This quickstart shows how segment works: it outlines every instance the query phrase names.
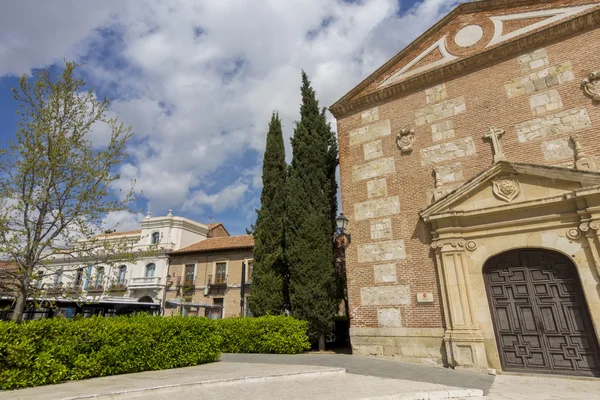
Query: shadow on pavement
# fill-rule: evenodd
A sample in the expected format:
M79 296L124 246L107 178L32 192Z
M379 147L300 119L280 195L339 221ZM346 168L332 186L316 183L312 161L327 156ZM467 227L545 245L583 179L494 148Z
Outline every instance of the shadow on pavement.
M254 354L223 354L219 361L228 362L239 362L273 364L306 365L347 368L348 373L394 379L403 379L421 382L426 382L465 388L480 389L487 393L494 380L494 376L470 372L456 371L452 369L403 362L390 360L343 354L307 353L309 354L289 355Z

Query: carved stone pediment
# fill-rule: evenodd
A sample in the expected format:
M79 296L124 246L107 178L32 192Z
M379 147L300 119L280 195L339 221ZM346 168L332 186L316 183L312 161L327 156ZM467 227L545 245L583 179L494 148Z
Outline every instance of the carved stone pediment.
M521 207L535 207L546 204L565 201L569 201L580 192L584 195L600 194L600 172L567 168L500 161L442 197L436 197L434 202L420 213L426 222L440 218L447 218L453 215L469 215L473 216L493 212L507 212L511 213Z

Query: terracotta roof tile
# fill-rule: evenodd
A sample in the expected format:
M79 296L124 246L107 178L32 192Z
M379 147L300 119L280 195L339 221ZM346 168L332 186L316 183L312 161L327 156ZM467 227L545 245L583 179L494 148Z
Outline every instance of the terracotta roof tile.
M17 265L14 261L0 261L0 269L16 269Z
M129 230L131 231L115 232L109 233L105 233L94 236L94 238L106 237L119 236L132 235L141 233L141 230Z
M254 242L254 237L251 235L245 235L241 236L229 236L210 238L200 241L186 247L171 252L171 254L178 253L200 252L207 251L227 250L238 249L253 248Z

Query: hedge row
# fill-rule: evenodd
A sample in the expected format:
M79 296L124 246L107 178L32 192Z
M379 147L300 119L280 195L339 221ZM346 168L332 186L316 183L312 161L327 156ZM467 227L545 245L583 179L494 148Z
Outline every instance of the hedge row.
M56 383L60 381L190 366L216 361L222 352L297 353L309 348L305 323L286 317L241 318L220 320L190 317L155 317L140 315L133 317L126 316L109 318L95 317L87 319L71 320L56 318L20 323L0 322L0 390L7 390Z
M309 349L310 345L307 333L308 326L306 322L289 317L277 316L266 316L258 318L233 318L218 320L223 340L222 349L223 353L264 353L287 354L296 354Z

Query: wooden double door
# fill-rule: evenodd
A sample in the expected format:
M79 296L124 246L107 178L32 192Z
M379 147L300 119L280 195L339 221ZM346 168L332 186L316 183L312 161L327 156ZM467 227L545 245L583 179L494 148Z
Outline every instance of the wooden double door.
M594 376L600 376L600 357L598 343L576 269L572 261L562 254L544 250L523 249L506 252L492 258L485 264L484 273L486 286L502 367L506 371Z

